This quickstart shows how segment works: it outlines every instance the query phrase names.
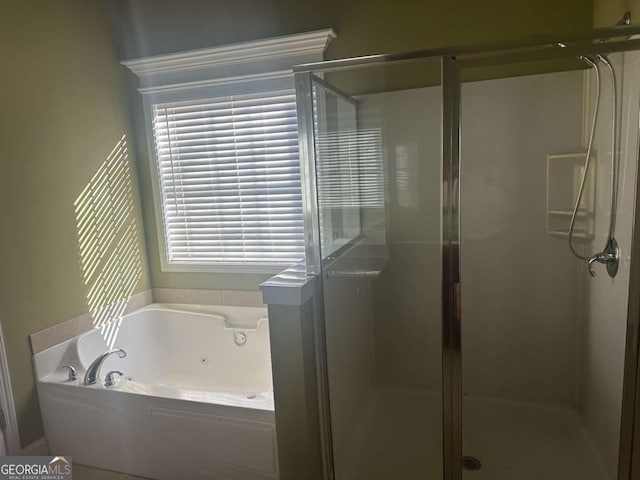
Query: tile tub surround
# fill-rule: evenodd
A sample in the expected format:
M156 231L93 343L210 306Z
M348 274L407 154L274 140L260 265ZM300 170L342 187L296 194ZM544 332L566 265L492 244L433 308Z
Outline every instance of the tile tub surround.
M32 355L38 353L44 350L90 330L94 327L92 316L89 311L80 315L43 330L31 334L29 337ZM123 313L126 314L131 312L153 303L153 293L151 289L148 289L130 297L128 304Z
M220 290L192 289L153 288L153 298L156 303L173 303L203 305L220 305L239 306L264 307L265 305L262 300L262 295L260 291Z
M152 303L211 305L246 306L255 307L264 307L261 293L257 291L186 289L155 288L146 290L132 296L125 310L125 314L132 312ZM34 333L29 336L32 354L35 354L94 328L91 313L87 312L43 330Z

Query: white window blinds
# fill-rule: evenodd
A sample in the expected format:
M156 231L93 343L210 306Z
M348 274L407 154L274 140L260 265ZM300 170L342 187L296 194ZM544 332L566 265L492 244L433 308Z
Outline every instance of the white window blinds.
M382 144L381 133L379 129L348 130L323 133L316 132L316 148L318 176L318 190L319 202L322 207L359 207L384 208L384 175L382 157Z
M197 101L153 104L153 127L162 206L167 261L171 265L208 265L285 266L300 261L304 255L302 203L297 131L295 96L292 91L236 96Z

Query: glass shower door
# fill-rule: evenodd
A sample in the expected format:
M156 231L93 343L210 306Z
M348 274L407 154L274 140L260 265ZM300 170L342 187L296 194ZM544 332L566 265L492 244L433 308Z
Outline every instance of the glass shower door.
M463 82L461 96L460 213L462 306L462 421L463 477L499 480L578 479L587 480L613 480L617 478L627 318L630 248L637 160L638 56L634 53L609 55L617 75L619 96L615 114L622 124L620 146L620 184L616 235L623 254L618 275L612 280L602 265L595 264L596 277L589 276L586 263L575 258L568 248L569 223L581 181L596 93L594 72L577 59L570 59L559 69L540 62L536 74L514 76L503 66L479 72L472 69L462 72L468 80L472 75L498 79ZM587 257L605 246L610 220L613 88L602 67L600 110L594 140L591 174L585 183L585 195L576 217L575 248Z
M321 350L326 356L326 423L332 467L337 480L489 479L494 480L612 480L629 477L636 389L638 306L628 289L637 292L639 279L631 270L631 257L637 176L640 58L637 52L591 55L584 61L585 50L622 52L640 41L592 43L590 39L569 44L557 43L480 53L472 48L465 54L414 60L419 53L331 62L326 68L295 74L305 174L307 269L322 280ZM618 181L615 235L622 253L614 279L596 257L594 278L583 260L605 248L611 224L612 177ZM591 155L587 154L596 97L601 99ZM608 63L614 69L615 82L608 78ZM601 67L599 82L590 62ZM573 245L568 244L573 216ZM579 191L583 199L573 213Z
M335 480L438 480L442 479L441 240L441 96L439 62L435 60L327 73L324 79L311 75L305 92L298 90L298 99L307 99L308 134L313 134L314 183L306 188L316 189L318 237L311 242L319 245L314 266L322 277L325 337Z

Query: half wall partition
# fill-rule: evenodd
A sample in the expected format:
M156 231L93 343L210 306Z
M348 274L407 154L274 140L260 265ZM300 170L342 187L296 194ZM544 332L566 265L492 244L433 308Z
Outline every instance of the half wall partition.
M627 38L640 28L628 26L551 39L340 60L296 67L296 83L304 180L307 273L319 277L322 311L316 336L324 367L320 387L327 477L339 480L382 479L559 479L627 480L632 478L632 444L635 416L640 284L636 206L640 88L640 41ZM569 226L574 215L573 247L586 258L599 251L610 232L612 187L617 201L615 234L620 247L620 261L615 279L594 259L595 278L568 248ZM616 77L608 82L603 64L598 74L582 57L598 61L599 55L612 65ZM572 215L577 193L583 189L582 200ZM592 160L586 173L584 162L588 149ZM600 110L591 134L596 101Z

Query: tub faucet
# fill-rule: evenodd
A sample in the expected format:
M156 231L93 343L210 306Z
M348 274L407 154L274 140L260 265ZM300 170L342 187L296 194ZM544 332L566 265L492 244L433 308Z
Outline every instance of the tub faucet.
M118 348L118 349L109 350L102 354L92 362L87 371L84 377L83 385L92 385L97 383L99 375L100 369L105 360L112 354L116 353L119 358L123 358L127 356L126 352L122 349Z

